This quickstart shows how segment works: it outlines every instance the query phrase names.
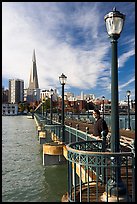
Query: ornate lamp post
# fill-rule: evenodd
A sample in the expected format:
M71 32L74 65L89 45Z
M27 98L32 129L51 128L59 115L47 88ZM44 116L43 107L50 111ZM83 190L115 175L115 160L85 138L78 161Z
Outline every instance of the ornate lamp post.
M128 126L126 130L131 130L130 121L130 111L129 98L131 94L131 93L128 89L127 93L128 101Z
M90 97L87 99L87 103L88 115L88 119L89 117L89 109Z
M104 118L104 102L105 96L102 96L103 104L103 120Z
M42 116L44 119L44 105L45 101L43 99L42 104Z
M80 103L79 102L77 103L78 107L78 119L80 119Z
M32 117L34 120L34 103L33 101L32 113Z
M71 112L72 110L71 118L73 119L74 106L74 104L71 104Z
M47 120L47 104L48 96L45 97L46 103L46 122Z
M61 77L60 75L59 78L60 83L62 86L62 109L61 118L62 132L62 142L65 142L65 138L64 123L64 86L66 83L67 77L62 73Z
M50 97L51 95L50 102L50 122L52 125L52 113L53 115L52 110L52 99L53 93L53 89L51 89L50 92Z
M118 99L118 72L117 53L117 41L122 31L125 19L125 16L114 8L113 11L109 12L104 18L105 21L108 34L111 40L112 50L112 55L111 82L111 151L114 152L119 152L120 139L119 136L119 118ZM119 196L125 194L126 191L125 186L121 178L120 163L117 158L117 161L114 162L116 162L118 167L114 167L113 170L112 175L107 184L107 190L109 194L114 196ZM113 164L113 158L112 160L112 166Z

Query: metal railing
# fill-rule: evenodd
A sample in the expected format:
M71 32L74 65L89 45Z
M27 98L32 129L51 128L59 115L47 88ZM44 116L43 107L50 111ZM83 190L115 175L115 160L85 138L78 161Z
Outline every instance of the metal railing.
M93 123L94 121L93 115L90 112L89 116L88 114L70 114L66 115L66 118L71 119L75 119L80 121L89 123ZM128 122L127 115L119 115L119 125L120 129L127 129L128 125ZM130 118L131 130L135 131L135 114L131 115L130 114ZM104 115L104 119L105 119L109 128L111 128L111 115Z
M131 202L135 200L135 193L134 178L135 174L134 159L134 155L130 152L122 152L118 153L106 152L102 152L102 147L101 149L102 142L98 140L99 141L84 141L72 143L66 146L68 153L68 202L107 202L111 201L120 202L120 201L127 202ZM113 168L118 169L120 166L121 172L123 183L124 181L125 189L124 194L119 194L115 197L110 195L109 188L108 189L110 179L113 175ZM117 163L118 159L121 163ZM116 188L120 188L117 185Z
M95 140L97 138L88 133L88 129L84 132L80 131L78 125L74 128L72 128L70 123L70 126L65 125L65 142L67 151L68 169L68 201L71 202L110 202L111 198L108 186L109 184L109 180L112 176L114 168L120 168L122 175L122 179L124 183L126 189L123 195L119 195L114 198L116 202L122 201L131 202L135 201L135 151L134 140L125 140L124 136L120 140L120 146L126 147L128 151L124 152L114 153L110 152L110 135L107 136L107 138L103 138L103 140ZM49 118L43 118L41 114L35 114L35 116L39 122L42 127L44 131L49 131L55 135L58 140L62 141L62 136L61 131L62 127L60 122L57 120L53 120L51 125L50 122L51 122ZM121 161L117 162L114 161ZM118 186L115 187L118 188Z

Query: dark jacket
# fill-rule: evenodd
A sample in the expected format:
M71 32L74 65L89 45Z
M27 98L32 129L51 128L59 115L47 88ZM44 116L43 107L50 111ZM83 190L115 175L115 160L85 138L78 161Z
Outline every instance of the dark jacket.
M93 129L93 135L96 136L102 136L101 133L103 130L105 135L105 137L108 133L108 128L105 120L104 120L100 117L95 121Z

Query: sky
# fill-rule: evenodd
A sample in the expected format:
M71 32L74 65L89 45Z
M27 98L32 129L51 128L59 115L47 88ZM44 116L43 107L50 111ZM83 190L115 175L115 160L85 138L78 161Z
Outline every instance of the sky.
M135 100L135 2L2 2L2 85L6 88L8 88L8 79L23 79L25 88L28 88L30 73L32 66L32 62L33 50L35 49L37 69L39 85L39 89L57 89L58 93L61 93L61 85L59 81L59 77L63 72L67 77L67 81L65 87L65 92L72 92L75 96L80 95L81 91L85 94L94 94L98 99L105 95L105 98L111 100L111 51L112 51L110 39L107 33L104 16L116 7L117 10L126 15L124 26L120 37L118 40L118 74L119 100L127 100L126 93L127 89L131 91L131 99Z

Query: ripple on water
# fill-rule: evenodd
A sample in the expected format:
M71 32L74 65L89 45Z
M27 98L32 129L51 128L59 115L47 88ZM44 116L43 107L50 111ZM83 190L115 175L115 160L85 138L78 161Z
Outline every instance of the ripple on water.
M8 117L3 118L2 147L2 202L41 202L60 201L60 194L66 193L66 186L64 181L59 188L58 180L61 181L63 173L61 169L55 166L49 168L45 168L42 164L41 148L37 138L36 128L34 120L28 120L27 117L22 116ZM58 176L57 181L55 180ZM58 172L61 171L61 174Z

